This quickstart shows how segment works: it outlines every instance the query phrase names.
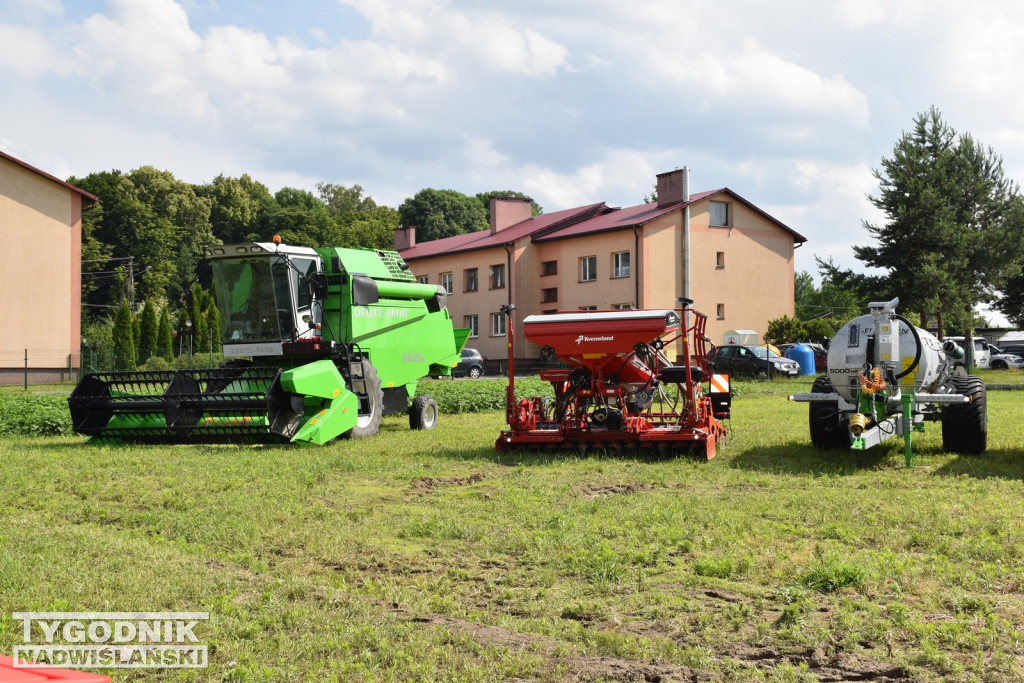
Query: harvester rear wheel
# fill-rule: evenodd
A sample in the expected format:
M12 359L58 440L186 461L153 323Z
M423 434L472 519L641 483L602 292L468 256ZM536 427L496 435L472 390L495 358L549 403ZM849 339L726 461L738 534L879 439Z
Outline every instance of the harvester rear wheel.
M838 401L811 401L809 405L809 427L812 444L818 449L829 450L844 448L848 448L850 443L848 430L838 417ZM815 380L811 388L811 393L833 393L833 387L828 375L822 375Z
M409 418L410 428L416 430L428 430L432 429L436 426L438 418L438 408L435 400L429 396L417 396L413 401L409 411Z
M341 435L345 438L367 438L377 434L382 420L384 403L382 387L377 371L370 361L364 358L361 362L362 381L355 377L351 378L349 388L359 394L357 382L362 382L367 396L367 408L364 412L362 404L363 400L360 396L360 413L357 420L357 424L350 430Z
M948 404L942 408L942 427L943 447L945 451L965 455L978 455L983 453L987 446L987 391L984 383L979 377L953 374L952 381L957 393L971 397L971 402L964 404Z

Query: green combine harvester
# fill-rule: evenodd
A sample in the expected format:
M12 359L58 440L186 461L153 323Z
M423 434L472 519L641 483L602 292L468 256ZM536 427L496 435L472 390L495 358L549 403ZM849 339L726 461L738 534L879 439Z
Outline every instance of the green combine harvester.
M371 249L313 248L282 245L276 242L211 246L205 250L212 271L214 292L221 315L223 355L230 360L218 368L90 374L83 377L68 399L75 431L105 443L326 443L338 437L365 438L377 433L383 415L407 411L412 429L433 429L438 417L436 402L428 396L414 397L419 378L451 374L470 331L453 328L442 287L418 283L398 253Z

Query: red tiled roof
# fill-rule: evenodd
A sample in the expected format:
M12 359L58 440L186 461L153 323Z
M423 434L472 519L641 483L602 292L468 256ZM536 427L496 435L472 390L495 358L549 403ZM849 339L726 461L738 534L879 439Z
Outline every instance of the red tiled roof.
M6 159L11 162L54 182L63 186L79 194L85 199L92 202L100 201L98 197L45 172L1 151L0 152L0 158Z
M806 238L727 188L693 194L688 202L679 201L659 207L655 202L624 208L611 208L601 203L540 215L511 226L493 235L487 230L421 243L399 253L406 261L444 254L456 253L501 246L529 236L533 242L549 241L630 228L642 225L658 217L717 195L726 193L792 235L796 242L806 242Z
M497 247L510 243L529 235L561 227L566 224L576 223L604 210L611 210L601 203L536 216L520 222L493 234L489 229L421 243L400 252L404 260L408 261L432 256Z

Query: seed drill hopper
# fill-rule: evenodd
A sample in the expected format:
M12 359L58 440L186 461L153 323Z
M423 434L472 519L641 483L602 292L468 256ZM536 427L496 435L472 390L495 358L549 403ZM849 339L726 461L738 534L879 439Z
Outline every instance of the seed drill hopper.
M508 316L509 380L506 399L508 430L503 431L495 443L497 452L513 449L575 449L582 453L591 448L655 452L661 455L691 450L708 459L714 457L717 444L724 441L727 432L720 419L728 416L730 398L728 390L705 393L702 384L713 379L706 358L705 315L688 308L685 312L696 320L693 326L682 330L681 310L662 309L652 310L573 312L527 316L523 322L525 339L542 346L542 357L559 359L569 367L543 370L539 375L554 388L554 397L516 398L513 351L514 333L510 305L502 308ZM670 365L662 348L682 338L682 365ZM726 386L728 379L718 378Z
M206 251L220 315L224 357L230 360L221 367L172 371L132 371L85 375L68 399L75 431L104 442L171 443L325 443L337 437L367 437L377 433L383 414L408 412L411 428L431 429L437 421L437 406L431 397L414 397L418 379L430 375L450 375L470 330L453 328L443 288L418 283L398 253L368 249L310 248L275 243L249 243L208 247Z

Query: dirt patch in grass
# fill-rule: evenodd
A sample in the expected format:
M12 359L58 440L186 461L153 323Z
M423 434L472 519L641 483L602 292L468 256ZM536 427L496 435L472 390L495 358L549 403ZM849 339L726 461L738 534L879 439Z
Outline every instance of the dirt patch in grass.
M756 648L742 646L736 650L722 653L721 657L729 657L753 664L765 670L772 670L783 664L799 665L803 663L807 665L811 673L821 681L874 681L882 683L894 683L915 680L903 667L888 663L857 657L849 653L840 652L829 657L821 647L785 652L776 647Z
M648 484L634 482L626 484L605 484L583 485L573 485L570 487L573 493L583 498L591 499L609 495L622 494L634 494L634 493L651 491L654 487Z
M420 477L413 480L410 484L410 488L415 492L419 494L427 494L432 492L437 489L452 486L463 486L478 483L484 480L484 475L480 473L476 473L467 477L435 478L437 477Z

